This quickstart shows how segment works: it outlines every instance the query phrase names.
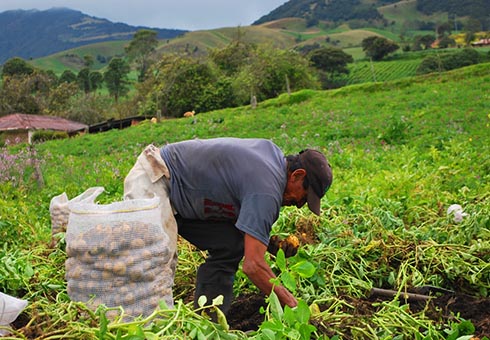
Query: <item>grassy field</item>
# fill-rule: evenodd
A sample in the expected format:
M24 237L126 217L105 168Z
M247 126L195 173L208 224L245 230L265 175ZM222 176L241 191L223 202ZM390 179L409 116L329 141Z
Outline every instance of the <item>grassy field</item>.
M30 62L34 65L33 66L48 70L54 71L57 75L61 75L64 70L68 69L76 73L83 67L84 56L92 56L94 63L92 66L94 70L99 70L107 66L108 62L101 62L97 58L101 56L108 59L112 57L117 56L121 56L125 53L124 49L128 42L126 41L112 41L102 43L92 44L64 51L42 58L35 59Z
M222 110L153 124L146 122L130 128L30 146L22 145L1 149L3 159L12 161L0 170L0 238L5 241L0 249L0 291L30 301L13 330L14 339L339 339L456 339L470 335L482 337L489 334L490 252L490 64L482 64L451 72L386 82L355 85L332 91L302 91L259 103L257 110L246 107ZM108 321L106 308L102 305L94 312L82 303L70 301L66 289L64 262L66 258L63 238L54 248L49 245L51 238L49 204L52 197L64 192L71 198L94 186L103 186L105 191L98 200L102 204L121 200L123 180L142 148L151 142L157 145L193 138L210 138L222 136L269 138L289 154L311 146L325 153L333 167L334 183L322 202L322 217L312 216L307 209L285 208L273 228L273 234L306 233L312 238L303 242L298 255L288 259L268 257L273 270L301 301L299 309L282 309L273 296L265 307L261 327L248 333L235 328L228 329L225 320L216 325L192 309L190 301L196 269L204 256L181 240L175 288L176 308L162 308L146 318L127 322L121 316ZM403 293L420 286L434 286L465 295L465 302L482 301L477 313L468 314L452 309L456 304L434 305L446 296L436 295L429 303L408 303ZM235 284L236 299L257 292L240 269ZM451 204L460 204L467 215L459 222L445 212ZM372 287L394 290L396 295L374 300L370 295Z

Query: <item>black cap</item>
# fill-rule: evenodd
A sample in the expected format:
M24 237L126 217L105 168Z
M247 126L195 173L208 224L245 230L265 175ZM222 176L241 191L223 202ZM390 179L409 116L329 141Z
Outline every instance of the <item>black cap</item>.
M301 165L306 171L306 177L309 184L308 188L307 201L309 209L317 215L320 215L320 202L322 198L328 190L332 183L333 177L331 168L325 156L320 151L309 149L300 152L299 157Z

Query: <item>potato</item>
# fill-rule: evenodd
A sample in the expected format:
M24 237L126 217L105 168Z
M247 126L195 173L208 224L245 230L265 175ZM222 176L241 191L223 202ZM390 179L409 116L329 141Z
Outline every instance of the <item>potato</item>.
M80 278L82 274L82 267L78 265L79 266L75 266L72 268L67 272L67 276L71 279L75 279L75 280Z
M93 264L95 262L96 258L93 256L92 256L88 251L84 253L80 258L81 261L87 264Z
M145 250L142 250L141 254L141 258L146 261L151 261L152 257L152 252L147 249L143 249Z
M108 271L112 271L113 269L113 265L112 261L107 261L103 263L103 270Z
M135 303L135 297L134 293L130 292L126 294L125 293L123 300L125 303L131 305Z
M130 244L131 246L131 248L136 249L142 248L146 245L145 244L144 240L140 238L135 238L137 239L133 239Z
M112 270L108 271L109 270L104 270L102 273L102 279L105 280L109 280L113 278L113 274Z
M99 280L101 277L101 275L99 271L95 270L91 270L89 275L90 279L95 280Z
M122 261L118 261L114 263L113 270L114 274L122 276L125 275L125 274L127 270L125 263Z
M129 271L129 277L132 282L138 282L142 280L144 276L144 273L142 268L134 268Z

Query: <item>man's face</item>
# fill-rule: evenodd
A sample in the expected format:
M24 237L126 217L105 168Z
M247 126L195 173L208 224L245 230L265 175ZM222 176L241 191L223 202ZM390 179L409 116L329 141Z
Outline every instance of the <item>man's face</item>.
M307 201L307 189L303 188L303 183L305 179L306 175L306 171L303 169L298 169L293 172L289 174L288 179L286 186L283 196L282 206L295 206L301 208Z

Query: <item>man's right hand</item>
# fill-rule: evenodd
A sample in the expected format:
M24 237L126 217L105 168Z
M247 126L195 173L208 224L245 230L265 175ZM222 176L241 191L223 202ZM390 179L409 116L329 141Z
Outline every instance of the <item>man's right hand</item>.
M271 254L275 256L280 248L283 250L286 258L296 255L299 247L299 241L297 237L293 235L289 235L288 237L283 240L277 235L273 235L270 239L267 251Z

